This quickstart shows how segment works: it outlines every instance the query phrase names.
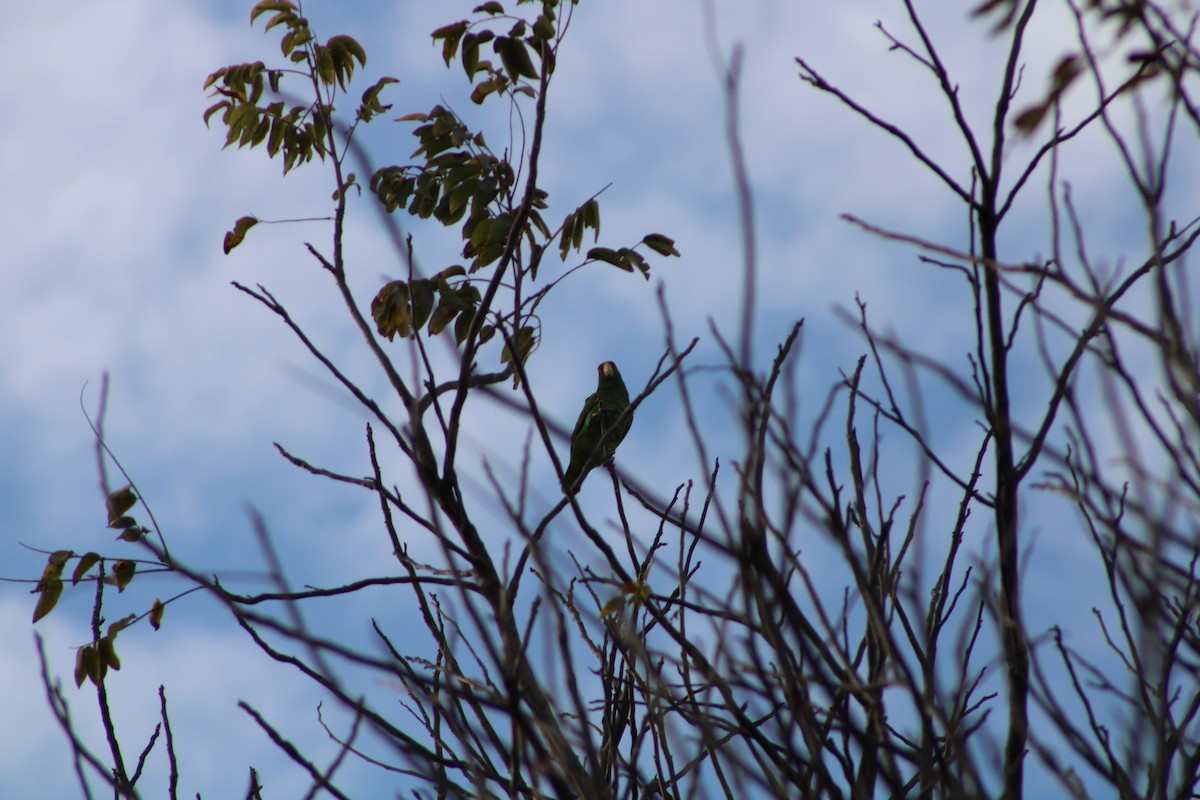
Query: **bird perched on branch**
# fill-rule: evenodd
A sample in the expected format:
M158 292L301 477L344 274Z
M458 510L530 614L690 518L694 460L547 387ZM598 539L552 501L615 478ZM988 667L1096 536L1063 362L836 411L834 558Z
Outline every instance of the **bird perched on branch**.
M598 366L599 381L596 392L587 398L572 434L570 449L570 461L564 475L563 493L574 493L590 470L609 461L631 426L633 416L628 392L614 361L605 361Z

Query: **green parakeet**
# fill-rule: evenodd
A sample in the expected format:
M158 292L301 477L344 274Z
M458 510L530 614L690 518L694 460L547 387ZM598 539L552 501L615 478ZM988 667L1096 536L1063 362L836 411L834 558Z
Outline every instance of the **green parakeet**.
M614 362L606 361L598 366L599 381L597 391L587 398L572 434L570 449L570 461L564 475L563 491L574 493L590 470L609 461L630 428L633 419L628 391Z

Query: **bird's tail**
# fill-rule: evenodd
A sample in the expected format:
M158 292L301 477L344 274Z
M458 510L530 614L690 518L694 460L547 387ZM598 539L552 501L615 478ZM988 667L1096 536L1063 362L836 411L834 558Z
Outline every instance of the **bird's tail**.
M563 493L572 495L576 493L579 488L577 484L580 478L580 472L573 463L566 468L561 489Z

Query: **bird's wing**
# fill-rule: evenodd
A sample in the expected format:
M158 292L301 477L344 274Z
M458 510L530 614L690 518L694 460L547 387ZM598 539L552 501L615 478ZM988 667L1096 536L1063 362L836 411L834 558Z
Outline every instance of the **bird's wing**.
M598 393L594 393L586 399L572 434L572 443L578 438L584 429L590 416L594 414L600 403L600 399Z

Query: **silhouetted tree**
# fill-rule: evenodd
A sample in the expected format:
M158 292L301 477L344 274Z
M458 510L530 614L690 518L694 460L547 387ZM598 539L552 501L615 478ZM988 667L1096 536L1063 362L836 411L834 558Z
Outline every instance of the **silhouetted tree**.
M910 25L904 35L880 28L885 44L920 66L942 101L938 113L969 155L960 169L854 98L856 92L800 56L798 78L917 160L963 206L962 246L849 220L935 271L960 276L958 303L971 310L960 360L938 360L873 325L863 300L849 316L866 353L821 391L803 390L819 412L800 415L795 370L802 320L785 333L772 361L756 360L754 197L739 143L737 57L726 63L726 128L744 239L739 330L711 330L735 396L741 453L731 465L712 456L711 431L696 411L693 342L679 342L664 301L665 344L651 378L631 389L631 414L651 394L670 385L708 482L665 487L619 461L593 471L590 483L610 479L619 538L600 526L571 493L545 507L529 484L534 458L548 458L561 484L569 431L550 422L524 369L544 334L537 311L579 267L600 263L647 275L654 259L680 254L665 234L601 247L598 197L563 214L543 189L543 127L554 106L553 79L576 3L492 1L433 33L447 63L466 70L474 103L506 104L512 126L483 136L444 104L399 117L419 143L410 163L376 167L358 143L358 129L387 111L388 77L372 84L352 117L339 116L352 75L366 65L364 49L348 35L320 40L295 2L263 0L251 16L281 37L283 64L246 63L214 71L207 121L226 127L229 144L264 149L285 168L325 168L333 186L331 238L308 247L391 390L375 398L330 356L267 286L234 285L275 316L372 419L364 434L368 475L340 474L279 448L298 467L372 496L395 562L344 586L295 589L286 578L265 523L252 519L274 588L247 595L171 557L168 534L143 515L133 477L111 482L102 456L109 526L124 532L116 553L52 553L40 585L35 621L51 611L63 590L93 589L92 641L80 649L74 680L97 691L109 749L94 753L71 726L67 693L46 669L52 709L74 747L83 789L98 781L131 798L158 731L133 765L104 693L118 632L161 623L164 602L108 625L104 611L111 587L137 589L141 573L166 570L188 589L209 592L282 669L301 671L355 720L334 763L319 766L248 703L243 708L312 781L313 795L347 796L338 783L345 770L397 771L396 785L429 797L1023 797L1033 763L1069 796L1194 797L1200 772L1200 583L1200 491L1197 297L1186 275L1197 219L1175 220L1164 199L1179 147L1200 140L1194 10L1166 3L1066 0L1077 36L1039 95L1021 67L1045 0L991 0L976 9L981 34L1006 43L988 120L973 120L915 4L902 0ZM1029 498L1036 491L1072 506L1097 560L1063 566L1071 581L1107 587L1107 601L1093 612L1109 653L1075 649L1057 627L1032 631L1026 621ZM1146 234L1138 264L1109 272L1087 249L1088 226L1057 173L1058 158L1089 131L1107 137L1135 192ZM365 300L352 291L344 220L366 174L365 200L396 217L432 218L462 233L462 264L423 273L413 239L391 230L407 273ZM427 638L402 642L374 619L375 648L313 634L299 609L322 598L367 590L420 617ZM485 484L463 481L467 404L493 404L525 416L534 432L512 480L484 468ZM1048 195L1053 250L1044 258L1008 231L1015 202L1041 185ZM976 421L970 459L939 445L924 397L950 395ZM405 688L404 707L376 703L338 676L341 663ZM552 523L576 525L591 550L567 558L545 538ZM964 554L964 534L982 519L995 536L995 551L980 561ZM393 747L386 764L356 749L360 729L369 729ZM256 218L244 215L226 236L225 249L248 246ZM801 553L818 546L835 554L837 567L816 575ZM176 757L162 692L164 744L177 797ZM437 563L418 563L409 542L436 542ZM507 530L479 522L484 498L499 508ZM1065 106L1068 91L1094 98L1082 114ZM396 453L411 470L400 478L385 471ZM540 266L548 255L574 264L566 271ZM95 416L98 445L106 454L102 410ZM897 433L912 449L884 446ZM247 797L261 796L253 769Z

